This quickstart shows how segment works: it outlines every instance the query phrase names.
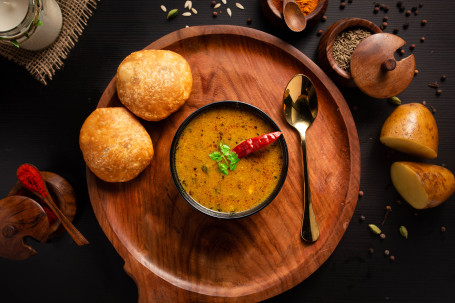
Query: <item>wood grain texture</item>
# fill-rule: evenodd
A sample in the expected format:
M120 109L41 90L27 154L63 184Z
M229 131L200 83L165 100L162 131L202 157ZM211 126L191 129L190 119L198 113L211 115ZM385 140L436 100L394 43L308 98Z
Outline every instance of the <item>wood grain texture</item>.
M55 173L46 171L39 171L49 191L52 196L54 201L65 216L72 222L75 216L77 208L76 201L76 196L73 188L69 182L61 176ZM48 239L52 239L62 234L65 229L58 219L55 223L49 226ZM18 181L10 191L9 196L15 195L24 189L23 185ZM36 199L36 196L30 192L26 196L32 199Z
M299 283L315 271L332 253L346 229L356 205L360 179L360 157L358 136L350 111L338 89L316 65L298 50L279 39L259 31L235 26L203 26L183 29L172 33L149 45L147 49L169 49L182 55L191 65L194 80L192 94L186 104L177 112L162 122L143 122L157 150L150 166L134 180L126 183L105 183L87 170L88 189L94 211L103 230L125 262L125 269L139 286L139 302L167 301L228 302L260 301L280 293ZM282 130L289 148L289 169L287 179L279 195L270 205L255 215L240 220L228 221L211 218L196 211L181 198L172 181L169 166L170 145L176 129L191 112L208 103L225 99L240 100L255 105L272 117ZM303 168L298 134L288 126L282 114L282 95L287 82L297 73L305 73L315 84L319 101L319 115L308 133L308 146L309 168L314 208L320 226L321 238L314 244L303 244L299 234L302 216ZM116 94L114 77L99 101L98 107L121 106Z
M10 196L0 200L0 257L15 260L24 260L37 253L35 250L24 242L24 237L29 236L41 242L46 242L49 231L49 222L45 212L41 206L35 201L29 198L22 196Z
M289 31L289 28L287 27L282 14L282 9L278 10L274 5L272 0L260 0L260 3L263 13L270 23L279 28L281 28ZM329 0L320 0L318 5L315 10L306 16L307 28L312 27L316 25L321 19L324 15L327 9Z
M333 56L333 45L337 36L342 32L349 29L358 28L364 28L370 30L373 34L382 33L381 29L373 23L365 19L357 18L346 18L337 21L327 28L321 38L318 47L317 55L318 57L318 62L321 67L330 77L334 81L338 84L347 87L355 87L356 85L350 72L346 71L338 66Z
M351 57L351 74L354 81L358 88L368 95L377 98L389 98L397 95L403 92L409 85L414 77L415 67L415 58L413 54L396 62L394 58L394 53L407 43L403 39L393 34L381 33L365 38L356 48Z

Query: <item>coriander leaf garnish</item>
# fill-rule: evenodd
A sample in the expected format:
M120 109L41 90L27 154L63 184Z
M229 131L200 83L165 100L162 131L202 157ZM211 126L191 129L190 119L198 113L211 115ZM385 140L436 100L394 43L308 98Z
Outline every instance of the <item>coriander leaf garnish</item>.
M224 175L228 175L228 171L230 170L232 171L236 169L237 164L239 160L237 154L231 150L229 146L224 144L221 141L218 145L218 147L219 151L216 151L209 154L210 159L211 159L218 162L220 172L224 174Z

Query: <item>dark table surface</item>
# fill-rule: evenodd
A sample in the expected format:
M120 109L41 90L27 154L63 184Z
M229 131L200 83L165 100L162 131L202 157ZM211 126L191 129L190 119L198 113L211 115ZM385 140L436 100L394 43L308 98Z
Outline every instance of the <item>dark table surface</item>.
M95 108L104 89L114 75L121 60L132 52L143 48L160 37L186 26L224 24L247 26L278 36L315 60L319 29L323 30L339 19L347 17L362 17L380 25L385 14L390 18L385 33L399 27L399 35L410 44L414 43L417 68L420 72L400 98L405 103L426 101L427 105L434 107L440 136L438 159L425 162L444 165L455 172L455 130L453 97L455 93L455 61L453 57L455 17L455 2L443 0L403 1L407 8L424 3L417 16L407 17L396 8L396 1L384 0L390 7L390 12L373 14L373 1L355 0L342 11L337 0L329 1L326 23L320 23L301 34L290 34L272 27L260 12L259 0L239 0L245 7L244 11L235 8L231 0L232 19L225 13L213 19L209 0L193 0L199 14L189 17L180 16L168 22L159 5L183 9L184 0L141 0L131 1L111 0L100 2L78 42L65 61L65 65L45 87L37 82L22 68L0 57L0 135L0 194L5 197L16 181L15 172L19 165L26 162L35 164L39 169L55 172L65 177L75 188L79 208L73 224L92 242L89 246L77 247L67 234L45 244L28 241L40 253L23 262L0 259L0 302L137 302L137 289L134 282L123 270L123 262L102 231L95 217L88 197L84 163L78 144L79 130L84 120ZM371 99L355 89L340 89L352 111L360 141L362 166L360 187L365 193L359 200L350 225L333 254L318 270L302 283L266 302L380 302L389 300L396 302L454 302L453 286L455 281L455 197L451 197L445 204L430 210L416 211L409 206L397 203L399 196L391 184L388 170L392 161L411 158L400 154L391 155L378 139L381 126L394 107L385 100ZM381 223L386 205L393 209L383 229L388 238L382 241L368 230L367 223ZM438 96L427 84L439 80L443 73L448 79L441 83L442 95ZM397 231L401 224L409 229L409 240L404 240ZM383 253L386 248L397 258L391 263ZM406 31L401 28L406 21L411 25ZM359 215L367 217L365 222L359 223ZM422 19L429 20L426 26L419 25ZM367 252L370 247L376 251L372 256ZM247 18L252 18L252 25L246 25ZM425 36L425 43L420 42L420 36ZM442 225L448 230L442 233Z

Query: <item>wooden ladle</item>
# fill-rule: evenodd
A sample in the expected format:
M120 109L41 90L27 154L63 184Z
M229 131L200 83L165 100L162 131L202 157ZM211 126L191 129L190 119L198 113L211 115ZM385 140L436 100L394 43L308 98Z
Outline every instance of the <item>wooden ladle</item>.
M35 194L43 200L50 208L55 214L77 245L81 246L84 245L89 244L88 240L84 237L61 211L57 206L53 200L49 192L45 183L40 174L39 170L34 166L30 164L24 164L19 167L17 172L17 176L19 180L27 189ZM26 178L31 175L40 177L38 178ZM31 184L42 190L38 190L29 184ZM28 174L23 174L24 171Z
M285 22L289 29L293 31L294 32L299 32L303 31L306 27L307 21L306 23L306 18L304 14L301 10L298 4L293 0L284 0L283 3L283 15Z

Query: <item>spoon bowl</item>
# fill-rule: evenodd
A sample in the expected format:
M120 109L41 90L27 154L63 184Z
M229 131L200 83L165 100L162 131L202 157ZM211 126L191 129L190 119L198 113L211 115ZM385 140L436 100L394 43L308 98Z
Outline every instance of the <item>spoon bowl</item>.
M283 15L285 22L289 29L293 31L294 32L299 32L303 31L306 27L307 21L306 23L306 18L304 14L301 10L297 3L293 0L286 0L284 1L283 2Z
M308 170L306 139L306 132L316 118L318 113L318 103L316 91L314 86L310 79L304 75L298 74L293 77L288 84L283 95L284 115L288 123L296 129L300 135L303 155L304 167L304 207L301 234L302 239L307 242L315 242L319 237L319 229L313 209L312 204L311 193Z

